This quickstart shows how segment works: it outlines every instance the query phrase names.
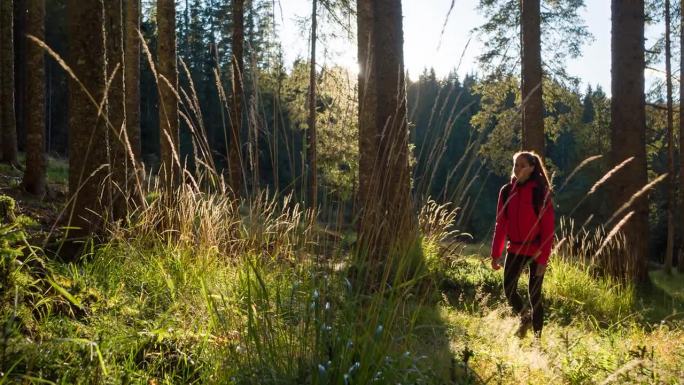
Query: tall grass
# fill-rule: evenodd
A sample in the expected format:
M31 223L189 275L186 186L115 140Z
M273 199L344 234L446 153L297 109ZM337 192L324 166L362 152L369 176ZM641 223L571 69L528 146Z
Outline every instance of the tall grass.
M193 135L193 169L182 167L184 183L173 191L163 191L154 174L147 175L147 184L135 179L136 187L146 199L131 207L127 220L106 224L109 242L99 245L89 243L81 260L66 265L42 260L37 249L27 259L3 258L3 315L2 383L12 381L55 383L208 383L277 384L426 383L473 382L477 375L469 374L469 349L463 348L458 367L452 347L469 341L457 326L444 324L453 308L486 318L480 328L501 326L493 317L503 313L500 307L491 308L492 298L501 287L499 275L458 254L461 234L455 226L461 206L468 217L476 204L464 198L483 168L477 167L475 154L486 137L471 138L466 151L450 173L440 194L449 204L439 204L427 197L454 121L463 112L435 104L433 115L448 121L442 137L432 135L417 157L428 165L415 173L417 201L423 202L417 213L421 242L387 257L378 291L362 291L363 280L354 280L352 257L339 235L351 224L340 211L330 227L318 222L318 211L302 207L295 191L291 193L260 191L257 180L243 192L230 191L213 159L198 98L188 73L189 89L176 89L182 118ZM609 231L574 229L574 224L563 222L556 258L552 259L544 290L553 310L551 319L565 325L579 318L607 329L635 317L635 289L597 273L604 253L622 247L619 223ZM441 298L435 289L443 278L451 278L462 291L456 301ZM580 383L594 376L582 377L582 369L591 366L562 362L567 381ZM225 109L223 128L231 122L225 94L218 95ZM250 115L250 132L260 132L259 119ZM497 363L499 381L513 369ZM142 43L156 81L157 75L151 53ZM615 172L617 167L598 182L587 196ZM462 174L454 187L449 184L459 170ZM619 365L610 362L609 370L620 370ZM294 154L288 154L289 164L294 164Z
M312 224L312 213L287 197L262 195L241 206L230 198L178 189L174 206L168 207L154 199L127 227L112 223L109 243L89 248L82 260L67 265L47 261L44 270L28 270L24 279L35 282L46 270L51 284L39 287L33 299L25 298L20 325L34 325L6 336L10 350L3 358L3 368L9 381L69 383L92 383L153 381L170 383L325 384L369 383L442 383L449 380L450 364L448 344L444 341L436 352L422 337L442 334L431 291L422 290L425 281L417 278L370 296L361 296L347 274L347 258L339 259L317 254L314 240L321 230ZM433 225L432 237L443 239L449 223ZM159 222L176 224L174 231L157 232ZM451 218L447 213L433 213L428 217ZM439 361L426 358L435 354Z

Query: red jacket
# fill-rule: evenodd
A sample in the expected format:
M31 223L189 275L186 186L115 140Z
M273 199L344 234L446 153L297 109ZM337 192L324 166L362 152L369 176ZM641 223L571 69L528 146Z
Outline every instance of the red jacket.
M508 241L507 251L511 253L529 256L534 256L539 252L538 263L546 265L551 252L554 238L554 210L549 195L545 201L544 207L539 209L539 217L535 211L532 198L533 190L538 184L533 179L519 185L514 177L511 182L512 186L508 194L508 203L504 212L503 192L505 187L500 190L497 208L496 222L492 244L491 255L495 259L501 256L507 237Z

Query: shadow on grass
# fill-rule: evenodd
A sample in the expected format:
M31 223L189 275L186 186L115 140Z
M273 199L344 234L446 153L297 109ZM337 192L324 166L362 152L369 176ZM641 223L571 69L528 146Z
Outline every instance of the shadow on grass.
M647 322L654 323L672 321L684 321L684 276L675 272L669 276L662 271L658 270L654 270L649 273L650 277L650 282L637 288L636 293L636 306Z

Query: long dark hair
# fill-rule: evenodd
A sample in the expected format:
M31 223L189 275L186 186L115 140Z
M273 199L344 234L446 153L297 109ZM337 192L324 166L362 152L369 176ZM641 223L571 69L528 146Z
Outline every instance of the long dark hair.
M543 192L543 196L551 195L553 191L547 172L542 159L535 151L521 151L514 154L513 159L514 164L517 159L520 156L524 157L527 162L535 168L530 176L530 180L535 180L538 186L542 187Z

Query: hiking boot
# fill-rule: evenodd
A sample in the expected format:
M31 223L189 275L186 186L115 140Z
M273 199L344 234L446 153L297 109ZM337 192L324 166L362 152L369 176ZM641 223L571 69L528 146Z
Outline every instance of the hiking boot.
M516 336L520 338L524 338L526 335L529 329L531 328L532 324L531 316L529 312L524 312L521 316L520 320L520 324L515 334Z

